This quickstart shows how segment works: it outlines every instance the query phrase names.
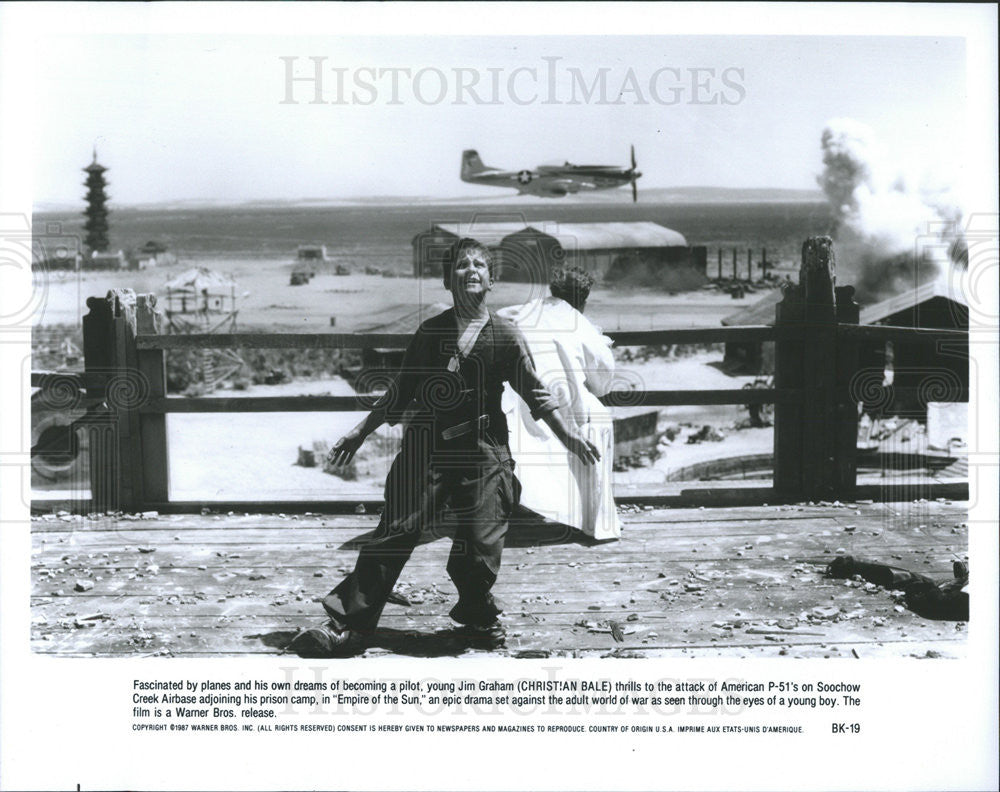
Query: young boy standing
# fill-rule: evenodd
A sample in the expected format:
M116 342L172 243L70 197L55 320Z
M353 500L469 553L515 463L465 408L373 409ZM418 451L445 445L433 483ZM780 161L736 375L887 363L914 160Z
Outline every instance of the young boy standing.
M368 416L335 445L329 456L336 466L350 461L367 436L384 422L395 424L415 401L417 413L409 412L403 443L386 480L384 511L374 537L360 552L354 569L322 602L330 622L300 632L287 648L304 657L350 656L363 650L363 635L373 633L396 580L418 541L422 528L434 522L448 505L455 516L456 532L447 568L459 594L450 616L490 649L502 646L505 634L498 618L501 609L490 592L499 570L509 516L517 501L506 421L500 405L503 383L507 381L526 403L534 417L545 422L562 444L586 464L593 464L601 457L596 446L560 417L553 398L538 377L525 341L515 326L489 312L485 301L493 285L493 257L487 248L473 239L460 239L444 260L444 284L452 293L454 307L424 322L412 338L396 381Z

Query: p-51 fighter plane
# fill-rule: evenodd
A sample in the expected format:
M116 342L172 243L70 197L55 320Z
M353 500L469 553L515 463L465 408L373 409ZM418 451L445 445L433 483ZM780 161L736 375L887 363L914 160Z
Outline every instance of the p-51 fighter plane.
M585 191L609 189L631 183L633 202L637 201L636 181L642 174L636 170L635 151L631 146L631 167L627 169L614 166L592 165L575 165L567 162L563 165L540 165L535 168L516 171L506 171L484 165L476 150L465 150L462 155L461 176L463 182L516 189L521 194L529 194L544 197L562 197L570 193Z

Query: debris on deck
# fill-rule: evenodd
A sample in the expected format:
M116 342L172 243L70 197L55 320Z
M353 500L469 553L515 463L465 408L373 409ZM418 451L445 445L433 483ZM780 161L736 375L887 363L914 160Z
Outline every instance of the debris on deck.
M867 579L856 569L843 579L825 573L882 554L897 569L921 569L914 579L955 580L953 561L968 557L967 504L919 501L907 503L827 503L737 508L661 509L634 503L620 508L625 529L620 541L594 545L546 524L512 525L495 593L504 602L508 657L786 656L791 657L963 657L966 651L966 622L925 619L904 590ZM324 619L318 601L353 565L359 546L377 525L377 514L76 515L58 512L33 518L32 648L39 653L91 656L222 656L275 653L301 628ZM429 535L408 563L365 654L425 656L482 654L457 638L447 614L455 595L445 570L451 542Z
M894 567L880 562L857 559L852 556L843 556L832 561L826 571L829 576L835 578L850 578L869 593L887 590L895 599L903 601L909 609L928 619L963 621L969 621L969 597L968 593L969 573L968 565L960 561L953 561L953 578L938 583L927 576L898 567Z

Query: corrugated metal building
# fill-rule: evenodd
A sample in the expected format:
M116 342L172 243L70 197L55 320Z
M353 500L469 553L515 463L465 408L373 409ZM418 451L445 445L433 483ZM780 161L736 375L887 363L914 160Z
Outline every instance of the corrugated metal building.
M546 282L552 267L563 265L580 267L601 280L639 286L659 286L678 290L698 287L706 282L704 254L701 263L700 271L682 234L652 222L562 223L539 222L503 240L504 277L510 280L534 282Z
M697 288L707 282L705 247L690 247L681 233L652 222L564 223L541 221L529 223L436 224L430 231L418 235L413 239L414 275L440 275L440 255L460 236L470 236L483 242L497 255L502 279L522 282L547 283L552 268L560 266L577 266L593 274L598 280L632 286L653 287L677 291Z
M441 261L445 254L458 239L465 237L472 237L487 246L498 258L498 265L502 257L501 244L504 238L528 227L524 222L476 222L472 223L444 223L434 224L430 230L419 233L412 239L413 257L413 273L415 277L442 277Z

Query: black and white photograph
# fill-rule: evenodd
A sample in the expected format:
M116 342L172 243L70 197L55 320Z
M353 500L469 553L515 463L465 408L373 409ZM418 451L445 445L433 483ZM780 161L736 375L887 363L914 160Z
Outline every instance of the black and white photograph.
M996 6L968 4L180 3L1 3L0 61L4 392L0 787L14 789L608 789L991 789L997 780L997 311ZM63 764L40 758L43 730L85 735ZM229 766L200 772L168 758L179 752ZM527 757L483 776L499 750ZM539 776L554 756L574 757L573 766ZM427 754L461 747L450 770ZM121 758L98 763L96 745Z

